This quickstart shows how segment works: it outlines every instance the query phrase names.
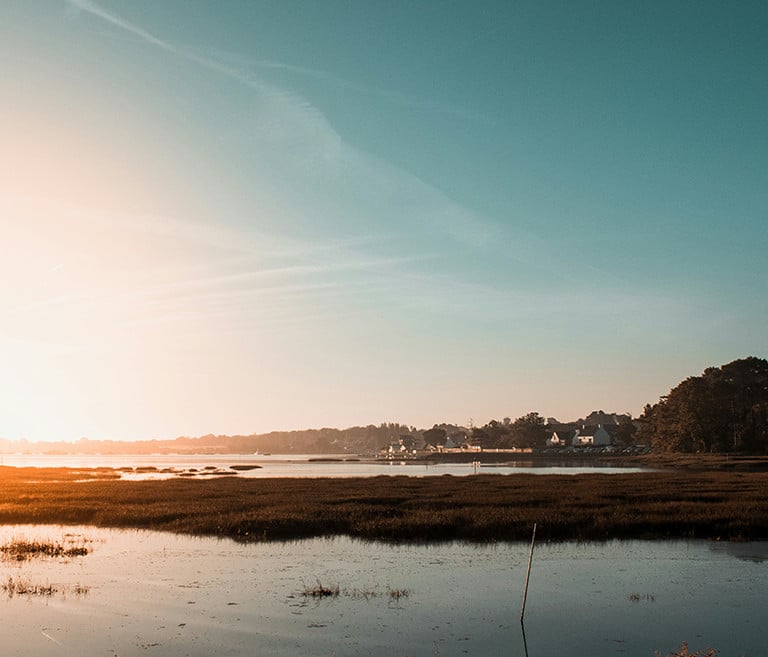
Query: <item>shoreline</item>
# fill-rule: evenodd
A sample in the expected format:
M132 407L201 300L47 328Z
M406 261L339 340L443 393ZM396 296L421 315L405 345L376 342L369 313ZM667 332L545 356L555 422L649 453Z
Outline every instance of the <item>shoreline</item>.
M107 528L146 529L248 541L278 541L342 535L360 539L399 542L438 542L454 540L480 542L529 540L534 521L540 541L582 541L638 538L645 539L696 538L733 541L768 540L768 473L761 471L731 471L712 459L707 462L638 474L510 475L480 474L469 477L429 477L388 476L337 478L268 478L214 477L207 479L176 478L163 480L121 481L110 469L24 468L0 467L0 524L90 525Z
M768 456L762 456L731 454L658 454L652 453L640 454L601 453L554 451L525 453L493 452L478 452L445 453L420 457L406 461L422 465L426 463L470 463L474 461L497 464L506 463L530 463L537 466L587 466L646 467L650 469L670 469L700 471L733 471L768 472Z

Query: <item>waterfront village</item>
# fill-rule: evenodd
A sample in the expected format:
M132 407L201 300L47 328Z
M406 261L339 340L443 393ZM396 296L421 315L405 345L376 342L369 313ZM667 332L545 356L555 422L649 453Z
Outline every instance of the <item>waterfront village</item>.
M492 421L484 427L468 429L458 426L445 424L437 425L419 435L403 434L379 450L377 458L393 460L411 459L440 454L522 454L534 452L552 454L585 453L642 453L650 451L645 445L633 443L633 438L641 424L629 415L594 411L585 418L574 422L561 423L554 418L548 418L539 425L538 437L515 444L498 436L510 436L512 424L511 418L505 418L500 422ZM487 440L489 431L496 433L496 439Z
M129 442L82 438L74 442L32 442L22 439L13 441L0 438L0 454L101 454L325 454L334 455L345 454L382 459L409 459L443 455L447 458L468 458L475 453L492 454L537 452L576 453L610 452L631 450L635 453L644 448L637 445L638 429L643 423L629 415L594 411L584 418L566 423L532 413L516 419L492 420L481 426L475 426L470 420L469 427L443 423L426 430L394 422L338 429L329 428L271 432L267 434L235 435L207 435L196 438L184 437L168 440L140 440Z

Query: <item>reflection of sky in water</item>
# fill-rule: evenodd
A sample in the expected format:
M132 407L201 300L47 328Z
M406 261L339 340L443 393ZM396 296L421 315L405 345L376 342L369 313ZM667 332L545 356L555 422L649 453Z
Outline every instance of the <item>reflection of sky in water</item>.
M70 531L94 539L92 554L67 561L0 562L0 582L11 576L69 586L71 592L44 598L0 597L0 615L14 632L5 634L3 653L20 657L67 655L225 655L233 657L259 655L407 657L524 655L519 618L528 548L526 544L477 546L459 543L425 546L372 544L342 538L249 545L152 533L46 527L1 527L0 535L59 539ZM686 640L693 649L712 645L724 655L760 655L768 643L763 604L768 577L766 566L755 557L768 554L768 543L631 542L544 544L536 547L526 610L526 636L529 656L639 655L651 657L656 649L666 654ZM341 589L338 598L304 598L302 591L319 583ZM386 591L406 588L409 595L393 600ZM90 587L86 595L71 594L74 584Z
M214 475L226 470L232 476L231 466L259 465L252 470L238 472L237 476L262 478L283 477L349 477L391 475L426 476L440 476L446 474L466 476L478 473L505 474L574 474L598 472L603 474L645 472L649 468L621 468L596 464L584 467L564 466L535 466L531 463L523 462L505 464L489 463L438 463L421 464L400 461L366 462L347 455L330 462L321 462L318 455L218 455L0 455L3 465L15 466L91 468L106 467L121 469L146 468L173 469L176 474L157 472L123 472L123 479L153 479L170 477L182 472L195 472L195 476Z

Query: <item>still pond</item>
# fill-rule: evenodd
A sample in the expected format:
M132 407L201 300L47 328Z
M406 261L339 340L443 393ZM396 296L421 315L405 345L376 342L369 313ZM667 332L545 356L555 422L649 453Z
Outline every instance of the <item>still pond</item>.
M717 648L721 657L768 656L768 625L765 621L768 584L768 543L723 543L696 541L629 541L585 544L571 543L537 545L534 553L523 636L519 619L529 546L522 544L389 545L338 538L279 543L247 544L142 531L100 530L88 527L0 526L0 545L16 539L57 542L88 547L85 556L0 559L0 613L5 625L2 654L17 657L158 655L164 657L200 656L383 657L573 657L622 655L652 657L657 650L666 655L686 640L692 649ZM322 588L330 595L314 596Z

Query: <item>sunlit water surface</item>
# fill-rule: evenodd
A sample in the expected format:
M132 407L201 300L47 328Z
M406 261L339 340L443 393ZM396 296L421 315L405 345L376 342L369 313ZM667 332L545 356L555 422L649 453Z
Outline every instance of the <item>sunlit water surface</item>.
M274 455L252 454L177 455L173 454L147 455L96 455L2 454L0 464L18 467L46 467L138 469L156 468L158 472L121 472L124 479L148 479L167 478L183 473L199 476L214 475L229 470L233 466L258 466L251 470L239 470L237 476L263 478L286 477L362 477L388 475L403 475L420 477L446 475L463 476L481 473L508 474L528 473L537 474L575 474L595 472L606 474L648 472L649 468L603 466L597 463L583 465L537 465L529 461L502 463L483 462L480 454L476 463L415 463L411 461L372 461L345 455L338 455L325 461L317 455ZM167 472L162 470L173 470L176 474Z
M246 545L227 540L197 539L153 532L19 526L0 528L2 544L14 537L87 540L91 553L68 559L0 560L0 580L52 585L57 591L49 595L12 595L0 590L0 615L4 622L2 655L25 657L101 655L108 656L312 656L424 657L479 656L581 657L607 655L652 656L657 649L666 655L684 640L693 648L716 647L721 657L768 655L766 608L768 584L768 543L660 542L631 541L600 544L544 544L535 549L527 603L524 640L519 619L529 546L523 544L402 546L360 542L343 538ZM339 596L312 599L302 593L319 585L339 589Z

